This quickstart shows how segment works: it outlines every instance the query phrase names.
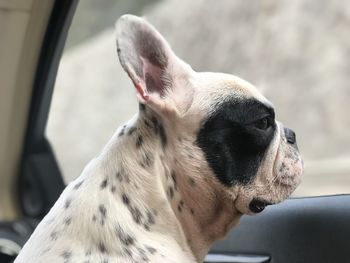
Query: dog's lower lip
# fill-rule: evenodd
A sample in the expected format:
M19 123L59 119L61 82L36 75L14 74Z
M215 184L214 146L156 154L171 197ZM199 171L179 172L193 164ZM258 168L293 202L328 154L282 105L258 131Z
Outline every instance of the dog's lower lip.
M249 206L250 211L254 213L258 213L262 212L265 208L266 206L271 205L272 205L272 203L265 200L257 199L254 198L250 203Z

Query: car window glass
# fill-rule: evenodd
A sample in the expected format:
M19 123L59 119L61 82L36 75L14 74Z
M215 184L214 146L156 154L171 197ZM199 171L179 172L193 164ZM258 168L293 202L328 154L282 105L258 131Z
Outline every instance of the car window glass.
M169 0L159 1L123 1L107 0L99 1L88 0L79 2L59 68L47 129L47 136L52 144L66 182L78 176L88 161L97 155L119 125L133 116L137 110L135 93L129 80L119 64L117 57L113 25L120 14L129 13L144 15L154 24L170 43L176 53L198 71L214 71L234 74L255 84L274 105L279 120L296 131L300 150L304 158L305 172L303 181L294 196L303 196L350 193L350 89L348 84L350 77L350 40L348 32L350 15L349 5L344 1L266 1L247 2L243 0L201 1Z

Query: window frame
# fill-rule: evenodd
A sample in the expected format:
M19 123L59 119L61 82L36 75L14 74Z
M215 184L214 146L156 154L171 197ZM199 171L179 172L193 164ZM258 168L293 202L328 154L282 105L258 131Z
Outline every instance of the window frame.
M47 27L38 62L33 87L32 97L29 112L25 137L17 184L18 196L18 200L22 214L33 218L40 219L46 214L56 201L63 190L65 186L62 175L50 144L46 137L45 133L55 81L59 64L67 36L78 2L78 0L56 0L53 7Z

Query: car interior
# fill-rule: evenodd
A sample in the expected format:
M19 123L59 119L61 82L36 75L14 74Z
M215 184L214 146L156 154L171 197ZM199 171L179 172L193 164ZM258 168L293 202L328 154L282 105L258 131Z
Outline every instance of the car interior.
M0 1L0 83L0 201L0 263L12 262L37 225L53 205L65 187L66 182L51 143L46 134L46 128L58 69L71 23L79 3L77 0L15 0ZM279 204L269 207L263 212L255 216L243 216L238 226L231 231L225 239L215 243L204 262L259 263L267 262L282 263L310 262L325 263L349 262L350 254L350 196L345 192L340 194L302 197L293 197ZM332 174L326 176L331 178Z

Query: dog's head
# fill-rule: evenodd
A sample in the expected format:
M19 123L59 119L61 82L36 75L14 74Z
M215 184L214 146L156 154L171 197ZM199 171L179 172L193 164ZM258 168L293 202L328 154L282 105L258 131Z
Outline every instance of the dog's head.
M192 142L192 149L185 149L181 143L173 144L180 151L193 151L197 157L191 162L196 162L197 167L207 167L201 176L208 177L219 185L223 194L232 198L232 203L238 211L244 214L256 213L262 211L266 205L277 203L288 197L295 189L299 183L302 172L302 161L296 143L295 133L275 120L275 112L271 103L259 93L255 87L240 78L231 75L219 73L198 73L176 56L161 35L149 24L143 19L129 15L125 15L119 19L116 26L117 36L117 49L120 61L136 88L140 103L146 104L166 122L167 132L171 133L169 137L176 139L183 138ZM195 53L195 47L190 47Z

